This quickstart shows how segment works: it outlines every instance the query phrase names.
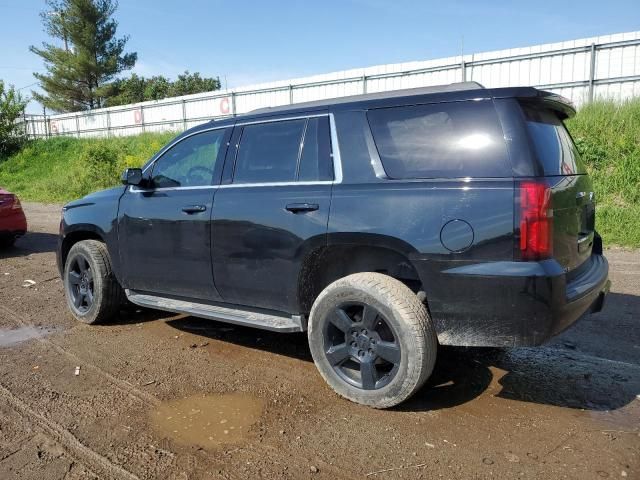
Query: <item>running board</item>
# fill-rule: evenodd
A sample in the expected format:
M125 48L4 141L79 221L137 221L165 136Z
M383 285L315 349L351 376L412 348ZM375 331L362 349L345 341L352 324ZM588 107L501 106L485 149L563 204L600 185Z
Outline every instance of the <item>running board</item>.
M304 317L300 315L286 316L281 316L225 307L191 302L144 294L136 293L129 290L125 290L128 300L139 306L171 312L188 314L198 317L215 320L227 323L280 332L305 332Z

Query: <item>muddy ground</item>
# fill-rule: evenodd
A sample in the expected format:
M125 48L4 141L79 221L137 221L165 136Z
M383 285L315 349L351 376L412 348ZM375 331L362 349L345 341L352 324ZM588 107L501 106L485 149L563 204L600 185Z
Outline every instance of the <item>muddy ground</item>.
M603 312L586 318L544 347L506 350L449 348L441 350L434 377L412 400L393 410L377 411L344 401L331 392L314 368L303 334L276 334L159 312L125 312L112 324L91 327L76 322L68 315L54 260L59 206L25 205L31 231L13 249L0 253L0 479L57 479L325 478L330 479L471 478L640 478L640 252L608 250L613 288Z

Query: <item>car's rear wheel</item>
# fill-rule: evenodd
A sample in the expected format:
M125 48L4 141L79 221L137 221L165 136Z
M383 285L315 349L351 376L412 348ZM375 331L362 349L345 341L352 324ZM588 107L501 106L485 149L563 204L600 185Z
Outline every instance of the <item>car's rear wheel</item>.
M74 317L83 323L92 324L110 319L118 312L125 299L124 293L113 273L111 266L111 261L106 246L101 242L94 240L84 240L73 245L67 256L64 272L64 285L68 305Z
M378 408L388 408L403 402L416 392L425 382L433 370L437 351L437 337L426 308L409 288L396 279L377 273L358 273L340 279L330 285L318 296L311 310L308 335L311 352L315 363L324 379L340 395L355 402Z

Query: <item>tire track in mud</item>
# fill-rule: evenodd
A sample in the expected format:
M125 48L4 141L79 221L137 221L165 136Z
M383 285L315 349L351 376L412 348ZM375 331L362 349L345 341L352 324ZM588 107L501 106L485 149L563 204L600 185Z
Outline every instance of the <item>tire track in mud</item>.
M60 425L48 419L37 413L0 383L0 398L4 398L19 412L30 418L66 447L70 446L69 451L74 453L77 449L79 462L84 462L91 469L96 462L88 460L91 456L101 459L99 474L112 467L121 470L121 475L113 478L139 479L136 476L112 463L106 458L79 442L73 434ZM37 337L35 340L72 360L77 365L81 365L88 370L92 370L106 379L126 394L146 405L158 406L161 402L156 397L143 391L126 381L117 378L93 364L84 360L47 338ZM270 460L275 464L291 466L295 465L304 470L313 463L317 463L320 459L298 454L296 460L292 461L291 457L283 453L279 448L262 443L259 448L257 445L247 445L238 448L256 463L264 459L265 450L269 452ZM0 304L0 316L21 326L36 328L33 323L20 314L5 306ZM321 461L324 472L330 470L335 478L350 478L350 476L343 476L326 461ZM228 478L241 478L232 473L227 471ZM104 462L108 462L111 467L105 466Z
M75 459L82 463L97 476L101 478L132 480L138 480L140 478L121 467L113 463L108 459L80 442L73 434L57 423L48 419L43 415L35 411L23 401L8 390L4 385L0 383L0 398L3 399L21 415L28 418L64 447L70 454Z
M148 405L156 406L162 403L156 397L146 392L139 389L125 380L119 379L95 365L82 359L73 353L66 350L52 341L46 338L34 338L43 345L50 346L58 353L65 356L74 361L76 365L80 365L89 370L92 371L105 378L123 392L136 400ZM36 328L32 323L16 312L3 305L0 305L0 313L4 313L5 318L12 320L24 327Z

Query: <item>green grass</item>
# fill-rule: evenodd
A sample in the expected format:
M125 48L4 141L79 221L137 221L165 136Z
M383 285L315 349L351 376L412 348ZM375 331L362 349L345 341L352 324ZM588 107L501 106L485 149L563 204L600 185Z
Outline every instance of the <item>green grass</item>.
M104 139L80 139L68 137L60 137L31 141L17 153L0 161L0 185L16 193L24 200L52 203L57 202L65 202L85 195L90 192L116 185L124 168L140 166L173 137L176 133L148 133L137 136Z
M597 102L583 107L574 118L568 122L568 127L577 144L593 182L597 201L596 228L603 237L605 245L617 245L633 247L640 247L640 99L620 104L610 102Z
M175 134L148 134L136 136L106 139L78 139L61 137L29 142L20 152L0 161L0 185L17 193L25 200L45 202L65 202L96 190L117 184L122 170L128 166L140 166ZM598 204L596 224L607 245L640 247L640 99L625 103L597 102L583 107L576 116L568 122L568 126L578 145L593 181Z

